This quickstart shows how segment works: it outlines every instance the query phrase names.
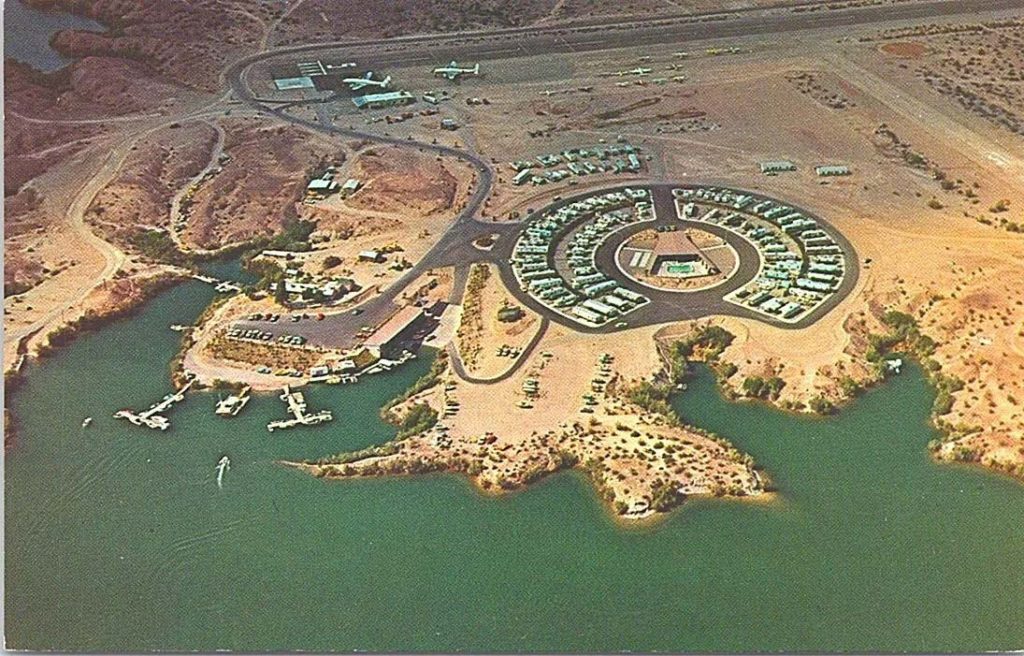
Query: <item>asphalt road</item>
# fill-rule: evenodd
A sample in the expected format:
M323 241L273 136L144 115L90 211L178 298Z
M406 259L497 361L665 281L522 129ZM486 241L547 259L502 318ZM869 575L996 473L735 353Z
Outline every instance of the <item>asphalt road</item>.
M826 302L797 322L786 323L724 300L724 296L752 280L760 269L760 256L750 241L714 223L678 220L672 190L686 185L659 183L650 186L657 219L629 225L613 233L595 252L596 267L626 288L646 296L651 301L622 318L630 328L722 315L754 319L786 329L799 329L810 325L841 302L855 287L860 272L856 252L846 238L826 221L792 203L785 203L815 220L843 249L846 273L840 286ZM686 293L653 289L630 279L615 264L615 253L619 245L638 232L659 226L692 227L712 233L728 242L738 254L737 269L725 282L710 288ZM461 301L467 278L468 264L472 262L490 262L497 267L503 283L518 301L539 314L545 322L554 321L579 332L600 334L621 331L613 322L596 328L584 326L552 310L521 290L512 270L510 260L515 241L526 224L489 224L473 221L462 230L450 230L429 254L430 268L454 266L456 275L449 301L456 303ZM385 294L363 304L359 315L348 312L327 316L323 321L237 322L237 327L262 329L273 334L296 334L305 336L310 344L335 348L349 348L356 345L355 334L362 326L374 326L387 319L397 308L392 301L402 286L394 283ZM482 251L472 246L472 240L494 232L500 235L492 251ZM548 207L557 207L585 197L623 188L614 186L569 197ZM738 190L760 199L779 200L744 190ZM556 239L565 238L575 223L563 229ZM459 376L471 379L463 369Z

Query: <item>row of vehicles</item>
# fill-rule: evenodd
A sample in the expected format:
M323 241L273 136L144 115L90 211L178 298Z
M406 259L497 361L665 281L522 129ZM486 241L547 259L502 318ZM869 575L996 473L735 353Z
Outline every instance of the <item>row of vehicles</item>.
M238 339L244 339L258 341L269 342L275 338L272 332L255 329L230 328L227 332L228 337ZM307 339L300 335L291 335L284 334L277 336L276 341L278 344L300 346L305 344Z
M253 313L247 316L248 321L263 321L271 323L276 323L282 319L282 315L275 313ZM326 316L322 313L318 313L314 315L307 313L293 314L289 316L289 320L293 322L297 322L308 319L323 320Z

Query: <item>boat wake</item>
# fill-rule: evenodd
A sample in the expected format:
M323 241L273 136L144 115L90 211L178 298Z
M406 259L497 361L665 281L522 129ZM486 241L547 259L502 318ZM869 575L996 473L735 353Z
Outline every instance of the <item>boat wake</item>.
M104 451L102 456L93 460L76 460L62 472L58 472L58 486L57 509L64 509L79 502L87 496L98 486L109 483L124 468L130 466L143 449L143 444L126 441L114 451Z
M185 536L170 543L162 554L156 554L156 563L153 569L153 576L157 584L192 570L203 553L217 545L227 536L234 532L245 520L237 519L225 524L197 533Z

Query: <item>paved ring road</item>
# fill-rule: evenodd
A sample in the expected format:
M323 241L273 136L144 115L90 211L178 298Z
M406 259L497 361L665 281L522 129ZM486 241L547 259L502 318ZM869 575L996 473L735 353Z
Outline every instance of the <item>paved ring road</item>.
M657 183L648 185L637 184L629 185L635 187L644 186L652 190L656 219L632 224L612 233L595 251L595 264L597 269L616 280L623 287L647 296L651 302L623 316L629 328L690 320L716 315L726 315L754 319L786 329L799 329L810 325L839 304L855 287L859 273L858 257L850 242L826 221L791 203L785 203L817 221L820 228L832 237L843 251L845 275L839 287L823 304L797 322L784 322L724 300L723 296L741 287L756 276L760 267L760 257L754 246L745 238L720 226L701 222L678 219L672 189L697 186L691 183L684 185ZM737 269L729 279L714 287L685 293L653 289L630 279L617 267L615 253L619 245L638 232L660 226L695 227L725 239L735 249L739 259ZM506 241L493 259L500 269L503 282L518 300L544 317L584 333L606 333L618 331L614 321L596 328L585 326L550 309L520 289L509 262L514 244L514 238ZM542 212L591 196L625 188L617 186L587 192L548 206ZM748 194L759 200L779 200L759 194L732 188L738 192ZM556 239L563 239L579 221L563 228ZM554 243L549 255L549 263L553 264Z

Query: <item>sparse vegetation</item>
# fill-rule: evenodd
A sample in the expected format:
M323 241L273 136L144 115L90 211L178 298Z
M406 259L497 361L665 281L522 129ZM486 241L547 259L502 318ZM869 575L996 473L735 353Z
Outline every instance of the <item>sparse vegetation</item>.
M808 405L812 412L821 415L825 415L832 414L835 410L835 404L822 396L819 395L814 397L809 401Z
M742 388L746 396L753 398L768 400L776 400L785 385L785 381L778 376L774 376L766 378L759 376L749 376L742 382Z
M427 403L417 403L411 406L399 423L399 431L396 436L396 439L403 439L410 436L419 434L431 428L436 424L438 416L437 412Z
M685 499L684 495L680 492L677 485L661 480L657 480L652 486L652 493L651 508L658 512L666 512L678 505Z
M166 232L161 230L139 229L130 234L129 243L143 256L153 261L180 266L190 266L194 264L194 257L180 251L170 235Z
M447 369L447 353L443 350L438 350L428 372L415 381L403 394L395 398L382 408L381 412L381 416L388 420L388 414L393 407L404 401L437 384L441 375Z

